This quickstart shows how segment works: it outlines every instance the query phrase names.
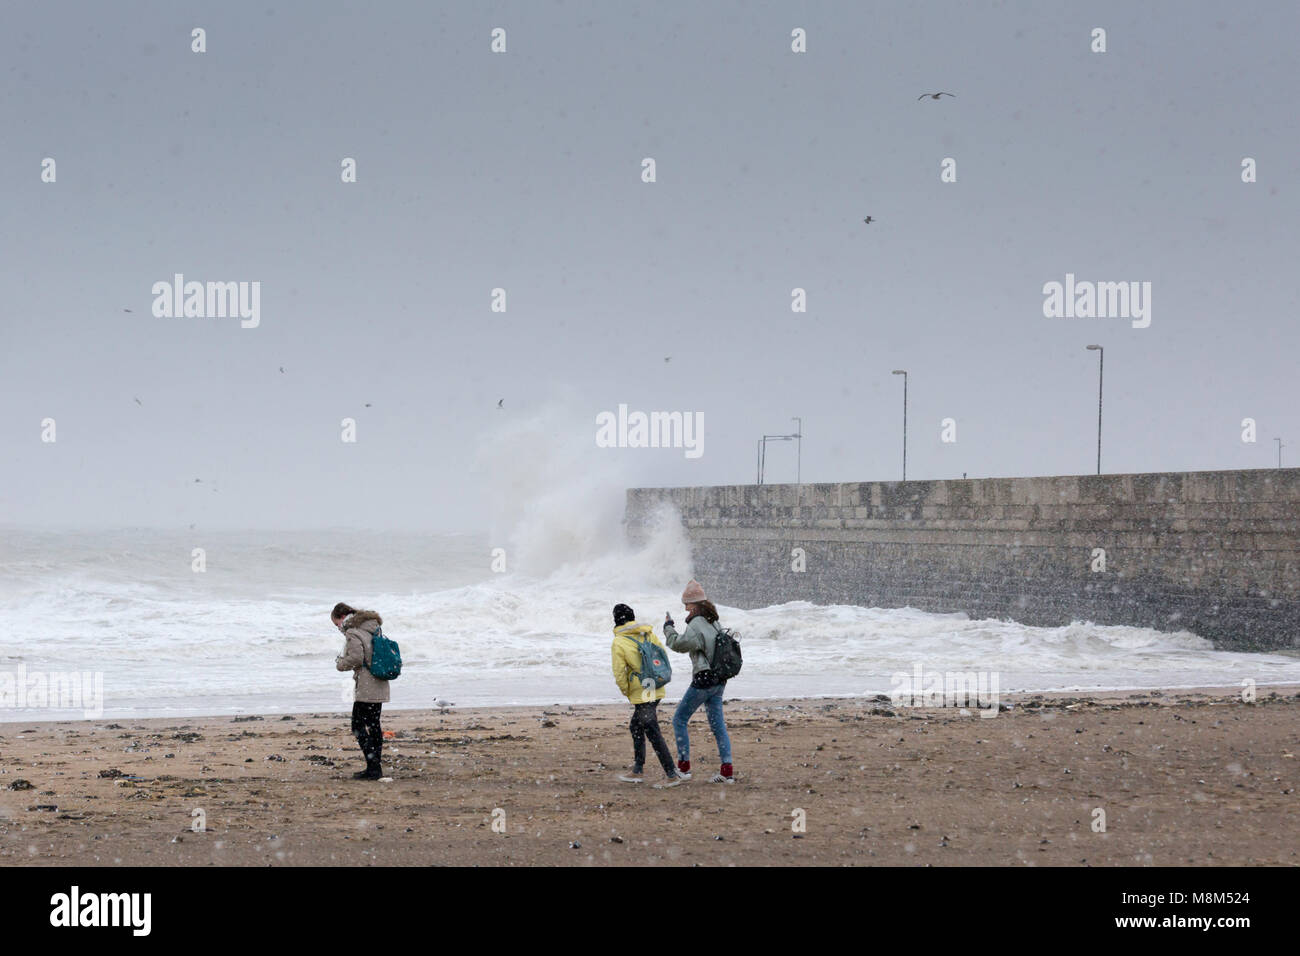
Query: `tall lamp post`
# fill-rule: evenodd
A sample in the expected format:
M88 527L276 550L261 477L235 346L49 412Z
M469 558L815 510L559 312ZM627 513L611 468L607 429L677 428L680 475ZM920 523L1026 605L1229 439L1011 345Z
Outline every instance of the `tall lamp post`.
M1097 350L1099 354L1098 430L1097 449L1097 474L1100 475L1101 471L1102 404L1102 392L1104 368L1104 350L1102 346L1095 344L1086 345L1086 350Z
M1275 438L1275 442L1277 442L1278 462L1278 466L1279 470L1282 466L1282 457L1281 453L1284 446L1283 445L1280 438Z
M797 428L795 436L797 443L797 484L801 485L801 449L802 429L800 416L791 418L796 422Z
M907 370L893 370L892 374L897 375L902 375L904 387L903 394L903 480L906 481L907 434Z
M779 440L786 441L793 440L798 436L792 435L764 435L760 441L759 474L759 484L763 484L765 475L765 451L767 442L773 440Z

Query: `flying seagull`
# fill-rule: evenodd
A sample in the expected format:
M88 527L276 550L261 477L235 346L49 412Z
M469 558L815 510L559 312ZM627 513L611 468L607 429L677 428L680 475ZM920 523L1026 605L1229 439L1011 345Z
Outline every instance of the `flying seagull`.
M284 367L280 365L279 370L281 374L282 372L282 375L285 371Z
M934 100L939 100L941 96L946 95L955 98L955 94L943 92L939 92L931 94L923 94L918 97L918 101L928 97Z
M671 362L671 356L668 356L664 358L664 362L666 363Z
M126 313L132 313L132 310L123 308L123 312Z
M371 407L371 403L365 403L364 407L368 407L367 408Z
M863 219L864 223L869 224L874 221L874 217L870 216Z
M503 398L498 401L498 405L496 406L500 409L503 408L503 404L504 400Z
M138 397L133 397L136 404L142 406L142 403Z

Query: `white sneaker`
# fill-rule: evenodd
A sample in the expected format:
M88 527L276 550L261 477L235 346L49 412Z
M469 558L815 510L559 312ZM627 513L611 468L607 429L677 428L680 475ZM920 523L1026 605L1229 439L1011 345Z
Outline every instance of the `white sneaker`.
M641 783L645 781L643 775L630 772L616 776L619 781L631 783Z
M684 775L679 770L675 776L659 783L654 784L654 789L664 789L679 786L690 779L688 775Z
M709 780L710 783L734 784L735 780L734 777L729 777L723 776L720 772L716 772Z

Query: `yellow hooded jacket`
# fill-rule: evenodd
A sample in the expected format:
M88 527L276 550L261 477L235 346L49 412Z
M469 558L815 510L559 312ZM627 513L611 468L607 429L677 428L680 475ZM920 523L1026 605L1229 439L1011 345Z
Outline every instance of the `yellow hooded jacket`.
M647 703L661 699L666 695L666 687L659 688L652 695L644 689L636 677L641 669L641 658L638 641L648 640L663 650L663 645L655 635L652 626L632 621L614 628L615 637L612 643L612 665L614 678L619 689L633 704Z

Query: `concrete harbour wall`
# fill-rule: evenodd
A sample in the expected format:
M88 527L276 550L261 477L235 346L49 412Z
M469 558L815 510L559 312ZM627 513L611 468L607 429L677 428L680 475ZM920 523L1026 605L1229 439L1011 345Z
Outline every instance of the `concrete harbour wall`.
M631 539L643 538L661 503L673 504L691 540L697 575L722 603L749 608L794 600L964 613L1050 626L1077 620L1191 631L1229 649L1258 650L1300 646L1300 469L891 482L635 489L627 492L626 525ZM1096 558L1104 550L1104 571Z

